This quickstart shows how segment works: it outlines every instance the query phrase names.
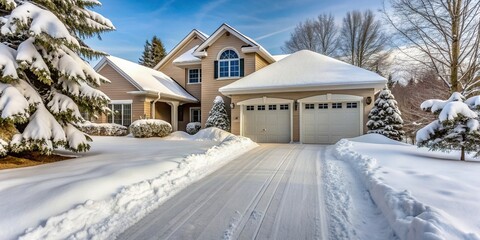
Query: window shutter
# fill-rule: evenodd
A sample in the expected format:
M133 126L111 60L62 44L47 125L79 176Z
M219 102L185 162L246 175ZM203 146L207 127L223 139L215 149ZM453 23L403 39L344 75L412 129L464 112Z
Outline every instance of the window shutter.
M184 116L184 107L185 106L182 105L178 106L178 121L185 121L183 120Z
M244 58L240 59L240 77L244 77L244 59L242 59Z
M218 77L218 61L214 61L214 79L217 79Z

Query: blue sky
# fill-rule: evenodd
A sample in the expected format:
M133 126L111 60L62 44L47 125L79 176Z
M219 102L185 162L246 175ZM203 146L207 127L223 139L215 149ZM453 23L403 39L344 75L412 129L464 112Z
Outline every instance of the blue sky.
M102 40L94 39L86 40L91 47L104 51L110 54L136 62L142 53L145 41L156 34L163 42L168 52L185 36L194 28L198 29L209 35L223 23L227 23L241 32L254 39L273 54L282 54L281 47L289 37L292 30L300 21L317 16L321 13L333 13L339 24L346 11L371 9L375 11L381 7L382 0L254 0L216 0L210 1L188 0L166 0L162 1L154 0L133 1L129 0L100 0L104 6L94 9L111 20L117 29L113 32L102 34Z

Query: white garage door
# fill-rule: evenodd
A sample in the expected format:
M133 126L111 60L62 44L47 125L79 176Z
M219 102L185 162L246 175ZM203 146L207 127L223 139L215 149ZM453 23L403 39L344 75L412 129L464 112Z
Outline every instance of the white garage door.
M306 103L302 104L302 141L305 143L312 143L329 144L334 143L343 138L355 137L360 135L360 115L361 107L359 102L335 102L331 103Z
M288 104L266 104L262 105L243 105L243 135L250 138L255 142L282 143L287 143L291 141L290 134L290 118L291 106Z

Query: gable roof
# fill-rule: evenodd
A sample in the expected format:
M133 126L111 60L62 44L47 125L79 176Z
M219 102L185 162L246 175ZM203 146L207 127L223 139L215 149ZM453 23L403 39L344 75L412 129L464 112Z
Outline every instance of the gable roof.
M196 98L191 95L177 83L172 79L163 73L130 61L112 56L105 56L94 68L98 73L107 63L128 81L140 91L138 92L128 92L130 93L157 94L159 93L164 96L182 101L191 102L199 102Z
M204 42L208 37L208 35L196 29L194 29L185 37L168 53L153 69L158 69L166 63L180 50L187 44L189 40L195 37L197 37L203 40Z
M173 64L178 66L179 65L198 64L202 63L201 62L201 59L197 57L196 58L193 54L194 50L200 45L197 45L195 46L178 57L174 60L173 59Z
M383 88L387 81L385 78L375 73L323 55L307 50L302 50L290 55L279 61L263 68L218 90L225 95L254 93L277 92L313 91L317 90L336 89L375 88Z
M265 49L258 43L252 39L225 23L224 23L193 52L193 55L197 57L203 57L207 55L205 49L210 46L217 40L221 37L224 31L228 32L235 36L248 45L242 48L242 52L246 53L250 53L255 52L257 53L270 63L272 63L276 61L269 52Z

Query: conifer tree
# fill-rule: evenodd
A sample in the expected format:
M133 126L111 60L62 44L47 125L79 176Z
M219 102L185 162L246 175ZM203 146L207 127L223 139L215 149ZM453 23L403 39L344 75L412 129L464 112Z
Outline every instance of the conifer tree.
M53 1L29 0L0 0L0 10L2 14L0 25L0 125L13 125L18 132L9 139L2 139L1 146L11 152L38 151L48 154L57 147L64 147L73 151L87 151L90 147L88 143L91 139L85 134L77 129L76 124L83 121L80 110L90 113L105 112L108 96L95 88L108 81L100 75L83 59L106 54L96 51L87 46L83 40L115 29L110 21L91 9L102 4L97 1L79 1L57 0Z
M230 131L230 122L229 117L226 110L225 104L222 98L223 97L217 96L214 101L212 108L209 113L208 118L205 125L205 128L212 127L216 127L226 131Z
M140 59L139 58L139 63L144 66L146 66L152 68L162 60L166 55L166 51L162 42L157 36L153 36L151 43L147 40L144 46L144 50Z
M367 122L367 126L369 130L368 133L377 133L385 136L394 140L401 141L404 135L403 126L403 119L402 121L400 110L398 109L397 102L391 92L388 88L384 88L379 94L378 98L375 102L373 107L368 116L369 121Z
M456 91L447 101L435 99L424 101L421 105L422 110L432 112L438 119L418 131L416 137L418 146L423 147L428 147L432 150L448 151L455 150L461 150L460 160L465 160L465 154L468 152L476 152L476 157L480 157L480 135L479 116L474 110L480 109L480 96L473 97L465 101L464 96Z

